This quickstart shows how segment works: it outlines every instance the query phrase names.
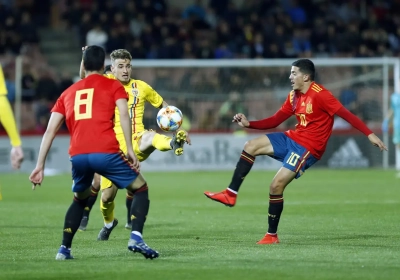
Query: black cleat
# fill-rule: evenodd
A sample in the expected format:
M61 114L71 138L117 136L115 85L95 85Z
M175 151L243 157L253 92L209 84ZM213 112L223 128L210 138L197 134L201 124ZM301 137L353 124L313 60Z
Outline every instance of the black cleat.
M88 216L84 216L81 221L80 225L78 229L80 231L86 231L88 223Z
M109 240L109 237L112 231L118 224L118 220L116 219L114 219L113 224L111 228L108 228L105 226L101 229L98 235L97 241L105 241Z

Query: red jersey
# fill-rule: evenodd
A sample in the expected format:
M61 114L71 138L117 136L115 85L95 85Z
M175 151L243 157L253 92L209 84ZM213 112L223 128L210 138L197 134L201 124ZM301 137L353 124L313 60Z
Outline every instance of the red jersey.
M56 112L64 115L67 126L71 136L69 151L70 157L78 154L101 153L115 153L119 151L119 145L114 130L114 118L116 103L117 99L128 99L128 95L120 82L116 80L109 79L100 75L93 74L67 88L58 99L51 112Z
M298 91L291 91L281 109L284 112L296 116L298 122L295 129L286 131L285 134L299 144L309 150L312 155L318 159L320 159L325 151L328 140L331 134L334 121L334 115L343 105L333 96L331 92L324 88L324 87L313 82L307 92L304 94Z

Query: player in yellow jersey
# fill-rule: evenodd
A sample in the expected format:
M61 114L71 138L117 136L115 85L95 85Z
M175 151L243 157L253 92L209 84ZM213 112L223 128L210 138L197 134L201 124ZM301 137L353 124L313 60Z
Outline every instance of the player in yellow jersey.
M137 80L131 78L131 62L132 58L130 54L127 50L121 49L112 52L110 56L111 60L111 73L107 73L107 68L104 75L113 79L118 79L124 86L129 96L128 105L132 121L133 143L134 151L140 162L146 160L154 150L165 151L173 150L177 157L183 153L183 146L185 142L190 144L190 139L188 135L185 131L181 130L174 134L172 138L144 128L143 122L143 118L145 103L148 102L155 107L160 109L168 105L158 93L149 85L143 81ZM100 205L104 220L105 225L99 234L98 240L108 240L110 234L113 228L117 225L118 221L114 217L114 199L117 190L107 178L101 177L101 185L102 195ZM116 111L115 124L114 129L122 151L126 151L126 145L119 122L119 118L118 111ZM96 194L96 189L94 185L92 192L94 199L93 204L88 206L81 223L81 231L86 228L90 210L94 203ZM129 209L133 199L133 194L128 192L126 200L127 209ZM127 210L127 221L126 228L130 228L130 222L131 218Z
M10 139L11 144L12 148L11 151L11 164L14 169L19 169L24 157L21 145L21 140L17 128L13 114L11 106L7 98L7 94L8 94L2 68L0 64L0 122L5 129ZM0 188L0 200L2 199L1 190Z

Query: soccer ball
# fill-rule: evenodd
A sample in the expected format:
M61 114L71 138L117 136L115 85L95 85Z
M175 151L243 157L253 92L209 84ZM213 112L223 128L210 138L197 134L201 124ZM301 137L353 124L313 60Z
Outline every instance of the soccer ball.
M157 115L157 123L161 130L166 131L175 131L180 128L182 124L183 118L182 112L176 107L171 105L164 108L160 109Z

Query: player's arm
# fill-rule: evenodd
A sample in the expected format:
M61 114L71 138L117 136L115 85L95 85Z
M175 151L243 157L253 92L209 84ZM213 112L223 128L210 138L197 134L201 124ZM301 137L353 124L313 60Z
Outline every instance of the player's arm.
M11 164L14 169L19 169L24 158L24 157L21 145L21 140L17 128L11 106L6 96L7 94L7 90L3 73L1 66L0 67L0 122L5 129L9 137L12 146L11 153Z
M291 115L281 109L280 109L272 116L261 120L253 121L248 121L245 115L240 113L235 115L232 122L237 122L240 126L253 129L264 130L274 128L278 126L290 117Z
M36 168L44 168L47 155L51 147L52 143L64 120L64 115L61 114L57 112L53 112L50 117L50 119L46 130L43 136L39 151L38 159L37 161Z
M343 106L336 112L336 116L337 115L345 120L355 128L362 132L363 134L367 136L370 141L374 146L379 147L381 151L386 150L387 152L387 148L383 142L356 116L349 111Z
M6 131L8 136L9 136L10 140L12 146L15 147L21 146L21 142L12 110L11 106L6 96L7 95L1 95L0 98L0 121Z
M160 94L156 91L148 84L143 81L138 81L143 87L145 96L145 100L150 103L150 104L156 108L160 109L165 107L168 106L168 103L164 101L164 100Z
M237 122L240 126L253 129L264 130L274 128L278 126L286 120L293 115L293 108L291 103L293 99L293 92L291 92L282 106L273 116L261 120L255 121L248 121L244 114L236 114L233 118L233 122Z
M43 136L39 151L36 167L32 172L29 178L32 183L33 183L32 187L33 191L36 187L36 185L40 185L43 181L44 175L45 162L53 141L64 120L64 115L60 113L56 112L52 112L46 131Z

